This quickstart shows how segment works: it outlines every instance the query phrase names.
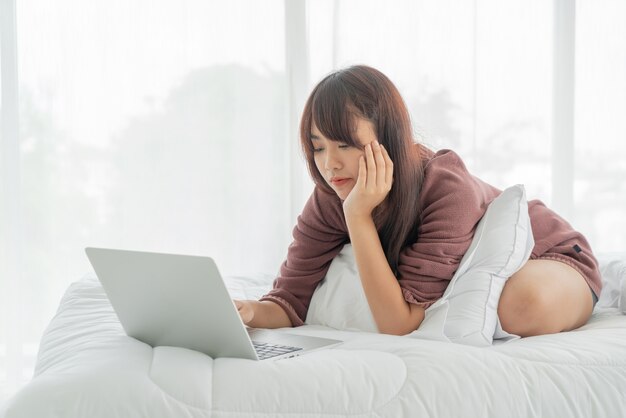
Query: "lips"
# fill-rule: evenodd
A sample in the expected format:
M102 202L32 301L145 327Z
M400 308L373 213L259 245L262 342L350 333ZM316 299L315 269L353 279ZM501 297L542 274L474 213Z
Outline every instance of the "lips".
M352 179L348 178L338 177L334 177L332 178L331 179L331 183L336 186L340 186L345 184Z

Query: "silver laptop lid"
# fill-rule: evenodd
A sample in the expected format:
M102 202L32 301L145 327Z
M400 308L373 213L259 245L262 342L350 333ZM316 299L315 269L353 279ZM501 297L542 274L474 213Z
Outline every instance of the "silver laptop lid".
M214 261L207 257L97 248L85 248L86 253L127 335L153 346L178 346L200 351L214 358L227 357L258 359L245 327L235 307Z

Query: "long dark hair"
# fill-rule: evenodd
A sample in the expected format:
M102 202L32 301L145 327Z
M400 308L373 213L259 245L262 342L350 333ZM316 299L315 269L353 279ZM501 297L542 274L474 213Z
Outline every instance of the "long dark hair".
M372 123L378 140L385 148L394 164L394 178L392 188L385 200L372 213L386 257L393 272L397 275L400 251L406 246L416 241L420 219L420 208L417 199L423 182L423 168L421 152L413 137L411 121L406 105L395 85L381 72L368 66L358 65L333 72L320 81L312 91L305 105L300 126L300 134L301 144L312 179L324 192L335 194L318 170L314 160L311 130L313 123L326 138L363 149L354 135L357 118L366 119Z

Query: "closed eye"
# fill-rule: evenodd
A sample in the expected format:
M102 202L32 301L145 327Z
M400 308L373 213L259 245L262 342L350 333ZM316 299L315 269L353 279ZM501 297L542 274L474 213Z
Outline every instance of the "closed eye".
M342 144L338 145L338 148L342 149L346 149L351 148L351 146L346 144ZM313 152L316 153L320 152L324 150L324 148L313 148Z

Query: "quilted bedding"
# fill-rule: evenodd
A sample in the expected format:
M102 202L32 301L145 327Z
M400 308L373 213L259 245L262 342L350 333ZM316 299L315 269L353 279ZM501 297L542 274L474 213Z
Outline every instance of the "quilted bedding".
M213 359L201 353L174 347L152 347L126 336L96 277L89 275L70 286L43 337L33 380L6 405L0 416L7 418L89 417L94 418L137 417L311 417L315 416L388 417L531 417L622 417L626 415L626 318L617 307L597 307L588 324L572 332L528 338L486 348L362 332L351 332L311 325L278 331L340 339L345 342L339 346L280 361L255 361L225 358ZM234 298L256 298L271 285L271 276L258 279L228 277L228 286Z

